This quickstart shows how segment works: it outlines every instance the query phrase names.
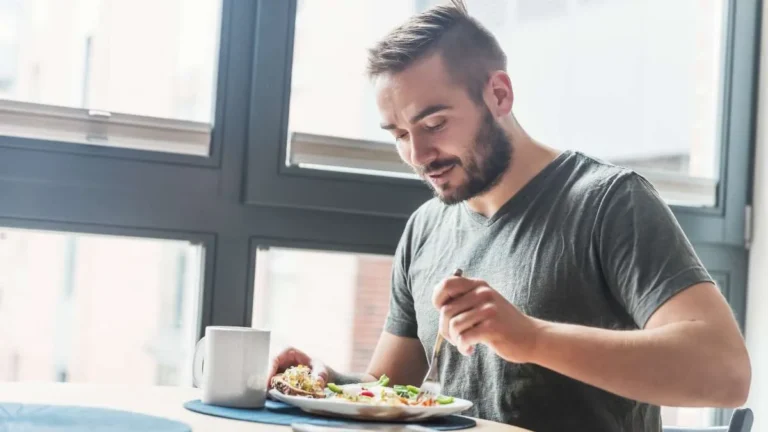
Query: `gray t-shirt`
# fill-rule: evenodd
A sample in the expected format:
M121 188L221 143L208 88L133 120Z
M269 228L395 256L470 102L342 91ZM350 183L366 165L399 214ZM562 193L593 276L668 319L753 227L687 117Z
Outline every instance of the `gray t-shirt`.
M670 210L647 180L630 170L605 163L576 152L565 151L537 175L490 219L473 212L464 204L448 206L433 198L410 217L394 259L391 304L384 330L395 335L418 338L430 354L438 329L438 312L431 303L433 288L460 267L466 276L483 279L524 313L541 319L611 329L641 329L657 308L678 292L694 284L711 280ZM510 364L480 344L473 355L465 358L452 345L442 348L439 369L444 393L474 401L474 407L466 414L539 431L661 431L660 407L626 399L533 364Z

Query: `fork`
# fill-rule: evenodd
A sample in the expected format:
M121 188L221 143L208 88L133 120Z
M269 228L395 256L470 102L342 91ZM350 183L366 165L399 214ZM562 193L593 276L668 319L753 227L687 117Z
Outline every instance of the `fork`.
M437 337L433 349L428 371L420 387L420 390L417 396L417 400L423 397L436 397L440 395L442 391L442 386L439 380L439 376L438 357L440 349L444 341L443 337L440 333L440 329L438 329ZM460 277L463 273L461 269L457 269L452 276Z

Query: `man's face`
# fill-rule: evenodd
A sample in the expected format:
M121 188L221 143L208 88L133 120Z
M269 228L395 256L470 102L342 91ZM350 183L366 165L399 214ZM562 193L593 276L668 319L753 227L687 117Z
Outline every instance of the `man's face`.
M479 105L471 99L465 87L453 81L446 70L439 55L434 55L413 65L401 73L379 77L376 82L377 103L383 119L382 127L390 131L396 139L399 155L434 191L445 204L454 204L485 193L498 183L510 164L512 149L511 142L485 105Z

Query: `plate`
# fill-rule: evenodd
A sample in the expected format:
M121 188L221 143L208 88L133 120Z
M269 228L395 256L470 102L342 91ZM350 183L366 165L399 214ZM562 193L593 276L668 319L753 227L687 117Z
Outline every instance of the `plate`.
M330 417L336 417L360 420L385 421L421 421L460 413L472 407L473 403L467 400L455 398L453 403L444 405L426 406L406 406L370 405L346 401L340 398L324 399L316 399L298 396L291 396L285 395L272 388L269 393L271 397L277 400L296 407L308 413Z

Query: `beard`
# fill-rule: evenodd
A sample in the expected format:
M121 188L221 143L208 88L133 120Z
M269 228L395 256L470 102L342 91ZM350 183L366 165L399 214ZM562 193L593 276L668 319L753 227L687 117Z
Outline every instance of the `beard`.
M498 184L511 163L513 150L511 141L502 128L494 119L490 112L486 110L482 122L475 135L475 146L462 158L458 157L435 161L418 170L421 176L432 189L436 197L447 205L453 205L483 194L487 192ZM464 170L466 177L464 182L443 192L426 180L427 174L451 166Z

